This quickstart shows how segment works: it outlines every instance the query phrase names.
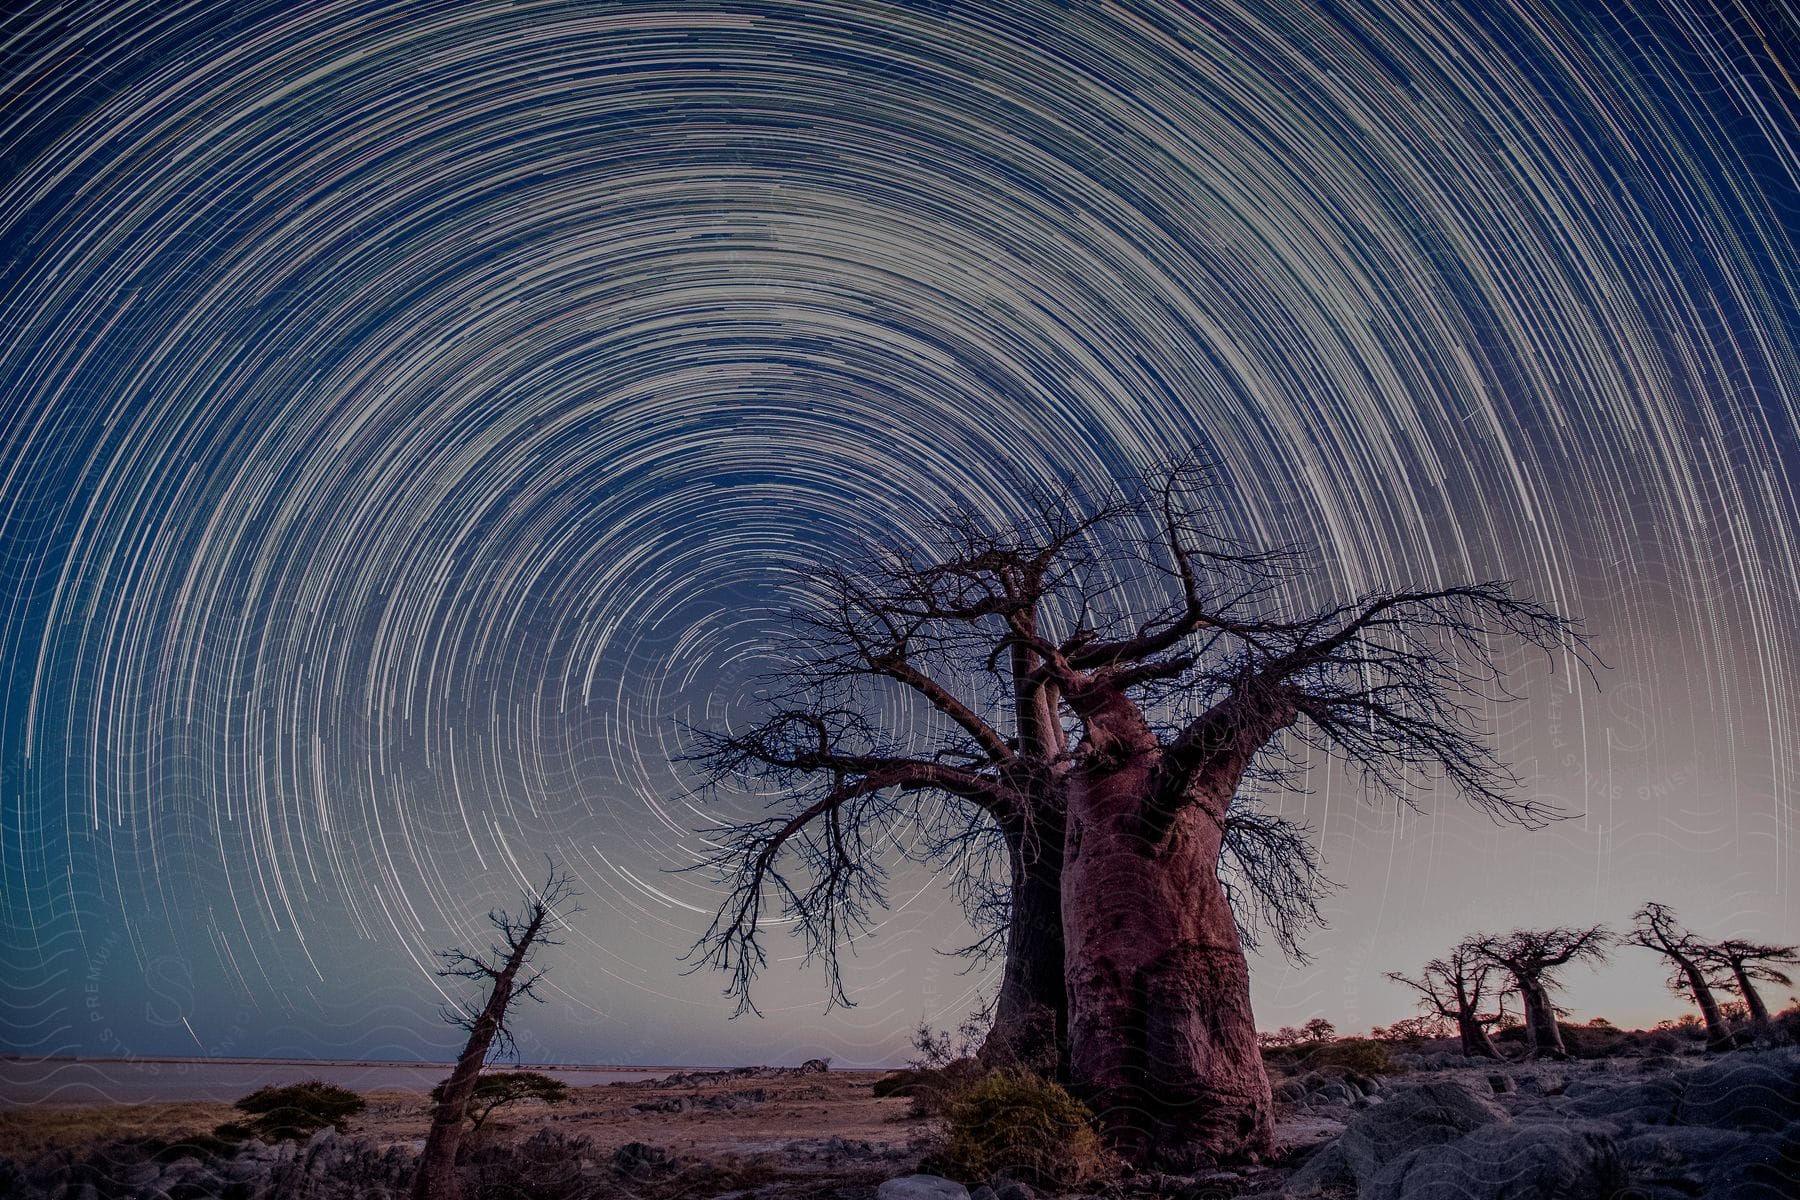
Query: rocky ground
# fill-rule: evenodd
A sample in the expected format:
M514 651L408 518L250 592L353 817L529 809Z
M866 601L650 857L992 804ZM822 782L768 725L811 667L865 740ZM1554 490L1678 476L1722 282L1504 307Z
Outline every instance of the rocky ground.
M1359 1200L1685 1200L1793 1200L1800 1195L1800 1049L1787 1049L1705 1056L1616 1057L1582 1062L1473 1065L1459 1056L1440 1055L1418 1063L1408 1074L1376 1084L1371 1094L1345 1101L1332 1083L1311 1091L1299 1103L1312 1109L1339 1107L1345 1125L1277 1186L1251 1193L1264 1198L1355 1197Z
M1282 1153L1270 1164L1184 1176L1126 1174L1091 1185L1087 1193L1108 1198L1439 1200L1771 1200L1800 1198L1800 1049L1606 1058L1562 1063L1478 1064L1449 1053L1401 1056L1407 1072L1378 1078L1342 1070L1278 1075ZM569 1104L500 1110L466 1155L469 1200L575 1200L586 1197L872 1200L964 1200L962 1186L913 1174L934 1145L934 1124L911 1116L909 1100L873 1096L874 1074L760 1068L579 1089ZM204 1136L233 1112L220 1105L168 1105L109 1110L16 1110L0 1114L0 1196L76 1200L176 1200L215 1196L249 1200L324 1200L401 1195L429 1120L424 1096L371 1092L369 1107L341 1134L327 1130L304 1143L225 1145ZM999 1177L976 1189L972 1200L1035 1200L1030 1188Z

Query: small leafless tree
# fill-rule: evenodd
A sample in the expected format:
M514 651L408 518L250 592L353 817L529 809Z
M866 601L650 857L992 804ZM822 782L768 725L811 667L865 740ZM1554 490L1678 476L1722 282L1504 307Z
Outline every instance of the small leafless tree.
M1760 943L1737 939L1727 940L1700 948L1700 957L1718 969L1729 972L1746 1007L1748 1020L1754 1030L1766 1027L1770 1013L1754 983L1761 981L1789 987L1794 981L1788 974L1779 969L1779 965L1800 965L1800 946Z
M488 917L498 938L482 956L455 949L440 952L445 964L439 977L471 980L486 986L481 1000L465 1000L446 1012L446 1019L467 1031L469 1036L450 1076L443 1082L412 1190L413 1200L459 1200L461 1193L455 1167L469 1106L490 1051L508 1055L515 1048L509 1022L513 1003L523 997L542 1000L535 989L544 972L526 972L537 948L562 944L553 931L559 921L580 910L556 911L577 895L568 874L552 864L542 887L525 893L523 907L516 915L496 908Z
M1623 938L1624 944L1642 947L1663 956L1672 965L1668 986L1678 995L1686 994L1696 1004L1705 1025L1709 1047L1716 1049L1728 1048L1732 1041L1732 1032L1713 991L1719 984L1711 975L1712 964L1707 956L1708 946L1679 924L1673 909L1660 903L1648 902L1633 914L1633 925Z
M827 966L837 999L836 950L877 918L894 829L916 830L919 855L949 866L1006 953L995 1026L1040 1003L1056 1012L1069 1040L1068 1073L1127 1157L1173 1164L1268 1148L1273 1111L1250 1010L1243 916L1260 915L1285 946L1315 913L1322 882L1305 832L1258 807L1254 796L1289 781L1310 748L1337 755L1374 788L1406 799L1441 780L1498 818L1536 826L1554 814L1525 798L1479 734L1487 705L1510 698L1501 647L1522 642L1549 652L1583 650L1570 622L1497 582L1373 594L1292 615L1308 569L1292 549L1254 550L1217 531L1211 474L1183 463L1126 497L1032 494L1033 518L1003 527L973 513L954 513L934 529L925 548L872 548L854 568L816 573L788 675L770 692L768 714L757 726L701 736L697 756L713 785L749 783L774 794L772 816L713 829L708 863L728 891L717 918L695 948L700 961L725 968L741 1005L764 956L759 933L778 912Z
M1422 1007L1455 1023L1464 1056L1497 1059L1501 1057L1488 1032L1490 1026L1502 1023L1506 1017L1504 1000L1510 986L1504 978L1504 968L1479 954L1473 942L1458 943L1445 957L1428 961L1417 978L1390 972L1386 977L1419 993ZM1482 1013L1483 1005L1491 1000L1496 1006L1492 1013Z
M1593 964L1605 963L1612 936L1602 925L1584 929L1564 927L1535 931L1519 930L1503 936L1481 936L1468 943L1475 956L1509 972L1521 998L1529 1043L1534 1053L1548 1057L1568 1057L1558 1024L1559 1011L1551 998L1551 991L1560 986L1559 969L1572 962L1583 961Z

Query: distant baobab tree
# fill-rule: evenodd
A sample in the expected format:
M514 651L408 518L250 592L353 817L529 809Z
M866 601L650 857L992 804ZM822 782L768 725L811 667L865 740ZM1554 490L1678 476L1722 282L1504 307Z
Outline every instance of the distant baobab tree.
M482 982L487 992L479 1001L464 1001L445 1016L470 1034L450 1076L434 1092L433 1119L414 1179L412 1200L460 1200L461 1192L455 1166L469 1108L491 1048L507 1053L513 1044L509 1023L511 1005L524 996L541 1000L534 989L544 972L525 973L536 949L562 944L552 933L555 921L573 914L555 911L576 895L570 877L552 863L542 887L525 893L523 907L517 915L496 909L488 917L499 940L482 956L455 949L440 952L445 964L439 976Z
M1769 1020L1769 1011L1754 983L1759 980L1789 987L1794 980L1777 965L1800 965L1800 946L1752 942L1739 939L1729 939L1700 948L1700 955L1706 961L1721 970L1729 972L1746 1007L1748 1019L1753 1029L1765 1028Z
M1294 612L1308 568L1295 551L1249 548L1216 529L1216 487L1208 471L1182 463L1116 499L1028 492L1030 517L1009 525L963 511L940 520L920 546L872 548L849 568L819 570L806 580L789 670L767 697L767 716L755 726L701 736L696 754L714 787L747 779L776 792L771 816L708 831L717 853L705 862L729 891L696 956L727 971L741 1004L763 959L764 920L778 911L826 967L841 1000L835 955L845 938L870 926L883 900L885 829L902 818L927 832L920 852L948 864L990 853L1008 880L996 894L956 875L968 895L994 899L1006 957L995 1034L1028 1009L1049 1009L1067 1036L1067 1074L1127 1159L1176 1165L1270 1148L1273 1108L1255 1033L1240 917L1259 914L1287 946L1315 913L1321 882L1305 832L1255 805L1253 794L1280 782L1310 748L1338 755L1374 789L1405 798L1441 780L1498 818L1535 826L1554 814L1515 793L1513 778L1479 735L1487 704L1508 698L1503 648L1514 642L1582 657L1583 641L1568 620L1497 582L1363 595L1347 603Z
M1480 954L1472 941L1463 941L1443 957L1426 962L1417 978L1390 972L1386 977L1417 992L1424 1008L1455 1023L1464 1056L1497 1059L1501 1057L1487 1029L1506 1020L1504 998L1511 985L1505 977L1505 969ZM1483 1014L1483 1005L1492 1000L1495 1011Z
M1715 968L1707 953L1710 948L1692 933L1680 925L1673 910L1660 903L1648 902L1633 914L1633 926L1624 937L1624 943L1648 949L1664 957L1672 967L1668 985L1677 995L1687 994L1698 1008L1705 1026L1709 1046L1714 1049L1727 1048L1732 1044L1732 1032L1714 993L1715 982L1708 973Z
M1519 930L1503 936L1485 936L1474 939L1470 944L1475 956L1509 972L1523 1005L1528 1041L1535 1054L1550 1057L1568 1057L1558 1024L1558 1010L1551 998L1551 991L1560 986L1559 968L1577 960L1596 964L1606 962L1611 935L1602 925L1585 928L1559 927L1546 930Z

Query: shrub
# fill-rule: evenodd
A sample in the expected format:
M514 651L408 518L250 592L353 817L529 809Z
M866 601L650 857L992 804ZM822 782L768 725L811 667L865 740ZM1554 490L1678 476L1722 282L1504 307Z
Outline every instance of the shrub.
M942 1068L956 1061L973 1057L982 1043L985 1032L981 1013L977 1012L969 1015L955 1033L955 1040L949 1030L933 1030L929 1023L922 1020L914 1033L912 1044L916 1056L907 1063L914 1070L933 1070Z
M1558 1021L1557 1025L1566 1051L1573 1057L1581 1057L1586 1043L1592 1040L1597 1031L1584 1026ZM1507 1026L1494 1035L1494 1041L1503 1044L1529 1045L1530 1038L1527 1026L1519 1024Z
M1410 1047L1415 1047L1426 1041L1442 1039L1456 1036L1456 1025L1446 1018L1436 1015L1421 1015L1401 1019L1384 1028L1378 1026L1371 1029L1369 1037L1376 1041L1405 1043Z
M478 1131L495 1108L521 1100L536 1099L548 1104L562 1103L568 1099L568 1086L560 1081L536 1072L517 1071L483 1073L478 1077L465 1114L471 1122L471 1133ZM434 1087L430 1095L434 1105L442 1102L446 1080Z
M343 1131L349 1118L364 1109L365 1101L352 1091L315 1079L289 1085L264 1087L236 1101L234 1107L250 1115L250 1120L220 1126L216 1134L222 1137L257 1137L268 1141L303 1140L327 1126Z
M996 1071L958 1093L946 1108L944 1166L951 1175L974 1183L1002 1171L1030 1185L1058 1190L1075 1186L1098 1172L1103 1162L1099 1139L1092 1127L1090 1113L1059 1084L1028 1075Z
M912 1100L911 1115L915 1117L930 1117L942 1115L956 1096L983 1078L984 1070L972 1057L954 1060L936 1068L908 1067L879 1078L873 1086L876 1097L906 1096Z
M979 1060L988 1068L1053 1078L1060 1059L1055 1011L1044 1005L1034 1004L1019 1014L1006 1030L991 1031L979 1047Z

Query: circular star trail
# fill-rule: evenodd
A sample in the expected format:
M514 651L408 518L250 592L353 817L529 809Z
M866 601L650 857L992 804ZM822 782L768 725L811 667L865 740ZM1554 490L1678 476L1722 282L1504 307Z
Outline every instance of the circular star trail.
M1530 5L645 3L152 3L32 4L6 18L0 134L0 510L5 998L9 1047L29 1052L439 1054L431 952L467 938L554 854L588 894L527 1047L588 1060L740 1061L822 1048L864 1062L892 1054L922 1012L951 1025L984 983L936 955L960 930L943 889L903 871L888 921L854 959L858 1008L821 1022L818 980L779 966L764 1025L726 1025L716 983L677 964L717 898L686 865L709 815L685 796L686 729L748 715L796 575L868 539L911 541L950 503L1015 520L1027 502L1015 481L1099 488L1191 446L1220 463L1226 523L1247 538L1315 547L1317 595L1503 575L1586 621L1610 667L1599 691L1538 677L1495 735L1530 787L1581 816L1538 835L1495 829L1444 801L1424 816L1370 809L1339 779L1287 803L1318 828L1342 892L1309 969L1265 962L1256 986L1264 1019L1392 1020L1407 1001L1380 981L1478 925L1619 918L1655 890L1700 926L1780 938L1800 924L1793 831L1800 784L1800 30L1779 4ZM1655 1008L1648 964L1592 991L1592 1005Z

